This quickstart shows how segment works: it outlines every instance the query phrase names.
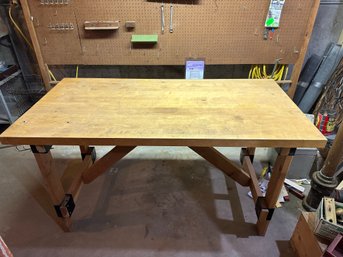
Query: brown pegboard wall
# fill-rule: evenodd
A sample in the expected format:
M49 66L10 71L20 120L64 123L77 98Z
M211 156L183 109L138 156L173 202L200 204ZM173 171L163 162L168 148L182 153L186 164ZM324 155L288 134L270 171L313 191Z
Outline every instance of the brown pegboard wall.
M286 0L282 16L280 28L276 30L272 40L263 40L264 23L270 0L225 0L173 1L174 11L173 22L174 32L169 34L170 1L164 1L165 9L165 33L161 35L161 23L160 8L163 1L129 0L69 0L69 4L59 5L41 5L39 0L30 0L29 4L40 46L46 63L60 65L66 64L103 65L177 65L184 64L186 58L205 58L207 64L263 64L274 63L276 58L282 58L282 62L288 64L295 63L304 40L304 36L313 0ZM84 31L84 21L95 21L99 20L120 20L120 27L118 31ZM132 34L159 34L159 42L153 48L133 48L130 41ZM67 31L50 31L48 25L57 23L73 23L75 30ZM125 29L125 21L136 21L136 27L131 33Z

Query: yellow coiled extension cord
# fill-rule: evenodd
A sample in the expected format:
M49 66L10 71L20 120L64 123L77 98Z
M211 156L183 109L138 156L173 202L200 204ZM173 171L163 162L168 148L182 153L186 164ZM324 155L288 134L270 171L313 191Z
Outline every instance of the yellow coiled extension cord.
M272 74L268 75L266 69L267 71L266 65L253 65L250 70L249 75L249 79L274 79L275 81L279 81L286 78L288 74L288 66L286 65L277 65L275 71L273 75Z

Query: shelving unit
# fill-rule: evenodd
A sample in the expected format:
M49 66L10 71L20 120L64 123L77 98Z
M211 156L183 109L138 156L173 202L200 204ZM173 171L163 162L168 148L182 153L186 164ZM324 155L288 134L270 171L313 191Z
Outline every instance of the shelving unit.
M0 6L0 15L1 19L0 24L0 37L1 41L0 50L0 61L5 62L5 70L2 69L0 73L0 124L11 124L30 108L45 92L42 80L40 75L35 75L36 71L32 61L32 57L28 48L9 21L8 10L5 6Z
M11 80L16 78L17 77L22 73L20 72L22 71L18 70L16 71L7 77L0 81L0 102L2 106L6 116L5 117L0 114L0 123L4 123L5 124L10 123L10 124L14 122L15 121L17 117L12 115L12 113L8 105L3 92L3 86L11 82Z
M0 76L8 70L12 69L12 72L6 74L6 75L0 82L0 106L3 108L0 108L0 124L11 124L30 108L31 104L29 95L25 95L17 94L17 92L22 92L27 91L24 86L23 82L22 71L17 68L13 69L13 65L6 70L2 73L0 73Z

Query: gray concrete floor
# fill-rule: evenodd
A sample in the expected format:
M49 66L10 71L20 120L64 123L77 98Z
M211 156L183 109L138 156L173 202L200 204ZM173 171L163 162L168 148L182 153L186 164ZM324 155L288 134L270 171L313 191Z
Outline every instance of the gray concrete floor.
M300 210L301 202L293 197L284 207L276 210L266 236L262 237L256 234L255 227L256 217L252 200L247 195L248 189L240 186L228 179L220 172L187 148L155 148L141 147L136 149L108 172L90 184L83 187L73 217L73 233L63 233L50 217L54 213L45 192L37 166L30 151L19 152L14 148L0 149L0 233L16 257L25 256L102 256L128 256L133 257L144 256L210 256L214 257L225 256L295 256L289 244L289 240L294 229ZM67 169L65 177L80 165L78 147L57 147L52 150L60 170ZM97 148L98 156L103 155L109 148ZM233 151L228 149L225 154Z

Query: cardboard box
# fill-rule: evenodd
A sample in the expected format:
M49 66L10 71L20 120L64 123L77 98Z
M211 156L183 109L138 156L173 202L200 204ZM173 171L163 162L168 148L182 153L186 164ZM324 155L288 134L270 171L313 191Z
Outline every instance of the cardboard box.
M338 233L343 233L343 226L342 226L338 224L334 224L330 222L325 219L324 206L324 200L322 199L316 213L316 223L314 232L317 235L330 240L334 240ZM343 208L343 204L337 202L335 203L336 207L340 207Z

